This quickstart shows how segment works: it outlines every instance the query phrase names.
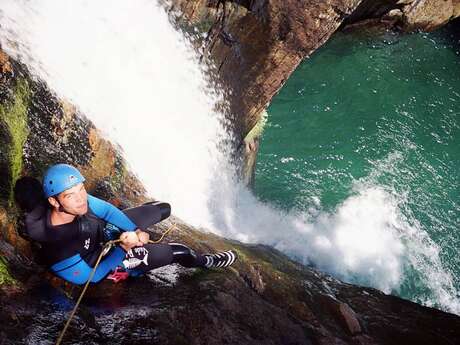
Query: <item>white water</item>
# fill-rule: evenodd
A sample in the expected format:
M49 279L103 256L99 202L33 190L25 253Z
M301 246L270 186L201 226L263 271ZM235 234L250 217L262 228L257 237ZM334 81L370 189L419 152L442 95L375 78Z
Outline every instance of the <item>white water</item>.
M212 178L221 154L215 147L222 136L219 115L212 110L217 96L208 90L194 54L180 35L171 27L165 14L152 0L133 1L113 0L91 1L74 0L8 1L3 0L1 6L2 14L1 43L11 55L20 57L36 75L45 80L60 96L71 100L107 135L122 147L131 166L156 198L170 201L176 213L195 224L202 225L210 222L205 208Z
M433 268L428 260L417 261L421 256L436 257L437 253L430 253L434 245L411 241L420 231L400 214L398 197L372 183L357 184L356 191L332 214L322 212L320 203L307 214L284 214L270 205L261 203L235 179L234 168L227 160L227 149L219 144L228 135L222 128L223 115L213 110L220 93L209 89L193 51L169 23L166 16L153 0L39 0L2 0L0 7L0 43L9 54L21 60L59 95L72 101L108 136L123 148L126 159L153 196L171 203L175 214L197 227L204 227L222 235L248 242L258 242L270 244L300 261L311 263L346 280L376 287L387 292L398 289L404 278L404 267L411 263L426 276ZM448 310L460 313L460 308L450 292L447 299L441 298L448 282L431 288L437 297L434 302ZM442 267L437 272L443 276Z

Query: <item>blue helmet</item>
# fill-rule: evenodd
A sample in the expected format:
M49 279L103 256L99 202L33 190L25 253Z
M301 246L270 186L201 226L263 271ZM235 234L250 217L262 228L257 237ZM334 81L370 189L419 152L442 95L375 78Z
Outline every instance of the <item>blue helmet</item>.
M76 185L85 181L85 178L81 174L78 169L70 165L66 164L57 164L50 167L46 172L43 179L43 187L45 195L47 198L58 194Z

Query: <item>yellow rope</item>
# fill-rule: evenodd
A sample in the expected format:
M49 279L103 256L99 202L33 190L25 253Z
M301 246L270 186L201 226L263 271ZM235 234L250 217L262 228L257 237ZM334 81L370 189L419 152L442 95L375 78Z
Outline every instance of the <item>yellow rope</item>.
M55 345L60 345L69 325L75 314L84 295L88 287L103 256L107 253L109 249L117 243L122 241L119 239L115 240L112 240L106 243L103 248L89 277L70 315ZM149 243L157 243L161 242L166 235L177 225L173 224L169 229L165 231L159 239L155 241L149 239Z
M149 240L149 243L157 243L161 242L166 235L174 228L176 227L176 224L173 224L170 228L165 231L160 238L161 239L159 239L155 241Z

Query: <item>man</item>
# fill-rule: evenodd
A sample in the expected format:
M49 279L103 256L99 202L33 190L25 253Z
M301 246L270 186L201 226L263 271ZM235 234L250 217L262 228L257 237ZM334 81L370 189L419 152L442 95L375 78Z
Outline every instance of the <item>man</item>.
M91 281L95 283L108 276L115 280L119 278L120 269L132 275L138 275L150 270L173 263L178 263L186 267L199 267L206 268L231 266L236 259L236 254L231 250L215 254L199 255L185 245L177 243L161 244L149 244L149 233L142 230L170 216L171 209L169 204L161 202L153 202L121 211L111 204L88 194L83 184L85 179L75 167L67 164L57 164L47 170L43 179L43 191L37 180L27 177L18 180L15 186L15 197L18 203L25 212L25 236L40 243L42 256L54 274L74 284L84 284L88 280L105 242L118 236L121 241L120 245L113 248L105 255L99 264Z

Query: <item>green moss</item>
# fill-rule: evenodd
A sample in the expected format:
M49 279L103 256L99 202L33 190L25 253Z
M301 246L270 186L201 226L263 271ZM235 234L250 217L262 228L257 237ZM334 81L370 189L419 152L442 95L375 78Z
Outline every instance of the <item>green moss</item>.
M30 90L26 80L22 79L23 80L18 80L14 95L13 103L8 106L4 105L0 105L0 116L6 124L11 136L11 142L9 148L10 174L11 174L11 189L10 200L12 200L12 194L14 182L18 179L23 167L23 147L27 138L29 131L27 123L27 115L30 96Z
M261 114L258 121L250 131L249 131L244 139L245 142L248 142L260 137L261 137L262 134L264 130L266 124L267 122L268 114L265 109Z
M194 270L194 272L189 276L184 276L184 281L192 280L195 281L201 281L209 278L214 272L211 270L206 269L202 268L201 268Z
M15 279L11 277L11 276L8 271L7 266L3 258L3 257L0 256L0 286L5 285L16 285L17 283Z
M215 20L211 18L207 18L195 24L194 29L195 27L197 31L202 34L208 32L214 24L215 22Z
M183 19L185 18L177 18L176 24L177 24L179 29L185 34L194 37L198 34L202 34L208 32L210 28L211 28L215 21L216 20L210 19L206 19L193 23L192 23L188 20Z
M110 180L110 184L114 190L114 191L118 193L122 190L122 186L124 185L125 179L128 173L127 169L126 164L121 156L117 153L116 154L116 158L114 168L114 173L111 175Z

